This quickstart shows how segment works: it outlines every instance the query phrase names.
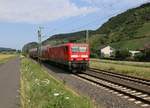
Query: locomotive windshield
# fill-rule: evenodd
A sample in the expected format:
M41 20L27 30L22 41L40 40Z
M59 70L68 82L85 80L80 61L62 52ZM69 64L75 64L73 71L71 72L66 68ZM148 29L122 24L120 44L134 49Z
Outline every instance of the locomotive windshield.
M87 51L87 47L85 47L73 46L72 48L72 52L86 52Z
M87 50L87 48L85 47L79 47L80 52L86 52Z

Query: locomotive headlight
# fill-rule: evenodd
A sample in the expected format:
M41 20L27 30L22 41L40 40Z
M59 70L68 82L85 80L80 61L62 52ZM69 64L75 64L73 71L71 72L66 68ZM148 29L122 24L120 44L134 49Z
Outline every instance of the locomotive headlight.
M72 58L76 58L80 56L77 55L71 55Z
M81 55L81 57L86 58L88 58L88 55Z

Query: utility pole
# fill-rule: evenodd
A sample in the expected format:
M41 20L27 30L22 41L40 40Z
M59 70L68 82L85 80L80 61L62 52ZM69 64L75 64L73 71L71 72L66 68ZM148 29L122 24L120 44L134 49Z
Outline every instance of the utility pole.
M40 63L41 50L41 31L42 27L39 27L38 34L38 62Z
M89 32L90 31L86 30L86 43L89 44Z

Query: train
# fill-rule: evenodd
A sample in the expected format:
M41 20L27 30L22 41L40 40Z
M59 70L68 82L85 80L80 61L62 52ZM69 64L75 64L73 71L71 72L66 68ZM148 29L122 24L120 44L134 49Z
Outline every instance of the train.
M38 51L38 48L34 48L29 50L29 55L30 57L35 59L38 58L42 61L49 61L56 64L60 64L61 66L65 67L71 71L73 72L77 72L86 71L89 67L90 54L89 45L85 43L65 43L67 44L63 44L54 46L49 45L43 46L40 48L40 51Z

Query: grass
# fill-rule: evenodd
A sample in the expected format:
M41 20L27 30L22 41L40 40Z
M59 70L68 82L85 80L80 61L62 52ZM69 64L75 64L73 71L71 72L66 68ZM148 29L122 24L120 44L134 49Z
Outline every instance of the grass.
M138 36L143 36L143 34L146 36L150 36L150 32L149 27L150 29L150 23L145 23L142 28L139 29L137 33Z
M140 48L144 47L144 46L147 42L148 44L150 40L150 36L148 37L142 38L129 40L123 41L122 41L115 43L109 44L113 47L116 48L120 49L119 48L123 49L136 50Z
M142 27L137 30L136 37L141 37L146 36L144 38L134 39L130 40L122 41L115 43L110 44L112 47L125 49L136 50L140 48L144 47L145 44L149 43L150 39L150 32L149 27L150 29L150 23L146 23L142 26L144 27Z
M97 59L92 59L90 60L97 62L95 61L103 63L117 64L121 65L134 66L142 67L146 67L150 68L150 62L141 62L127 61L119 61L111 60Z
M32 61L25 58L23 58L21 64L21 104L22 108L93 108L94 106L92 102L88 98L80 96L76 94L67 88L63 83L58 81L47 73L41 66L32 62Z
M14 54L0 54L0 64L4 63L15 56Z
M101 61L103 62L99 61L100 62L95 61L91 61L90 64L91 67L100 69L107 70L114 72L118 72L119 73L133 76L147 79L150 79L150 67L145 67L133 65L134 63L133 64L129 62L129 63L126 62L119 64L119 62L117 63L111 63L115 61L110 61L106 62L105 60L105 62ZM128 64L130 65L127 65Z

